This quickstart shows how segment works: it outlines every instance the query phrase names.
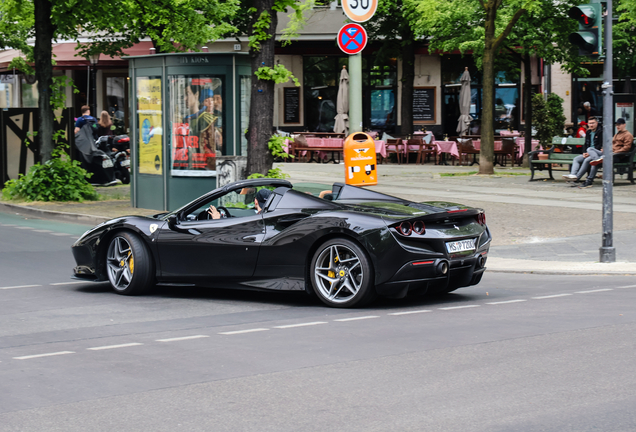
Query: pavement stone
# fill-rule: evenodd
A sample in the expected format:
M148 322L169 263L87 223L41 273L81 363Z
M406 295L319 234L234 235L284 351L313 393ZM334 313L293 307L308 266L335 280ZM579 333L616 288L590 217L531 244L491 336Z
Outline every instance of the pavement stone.
M618 263L598 263L601 238L602 187L600 180L590 189L573 188L562 179L529 182L529 170L521 168L496 168L496 176L476 176L477 167L424 165L378 165L379 183L374 190L416 201L438 200L442 199L485 208L493 239L488 265L490 271L562 274L636 274L636 186L619 179L614 188L614 244ZM161 212L161 210L131 208L128 187L120 186L98 191L115 199L80 203L0 203L0 211L23 214L36 217L96 224L117 216L130 215L149 215ZM331 184L344 181L344 165L331 164L286 163L276 165L289 175L291 183L306 182Z

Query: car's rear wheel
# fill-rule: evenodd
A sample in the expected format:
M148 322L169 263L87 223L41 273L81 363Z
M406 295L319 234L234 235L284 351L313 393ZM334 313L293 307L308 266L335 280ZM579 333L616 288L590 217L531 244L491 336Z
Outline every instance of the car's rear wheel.
M143 293L152 287L154 280L152 259L145 245L137 235L129 232L119 232L110 241L107 253L106 267L108 278L115 292L125 295L135 295Z
M373 271L370 261L362 248L350 240L339 238L330 240L321 245L315 253L311 262L311 278L314 291L320 300L331 307L339 307L343 308L361 306L373 300L376 296Z

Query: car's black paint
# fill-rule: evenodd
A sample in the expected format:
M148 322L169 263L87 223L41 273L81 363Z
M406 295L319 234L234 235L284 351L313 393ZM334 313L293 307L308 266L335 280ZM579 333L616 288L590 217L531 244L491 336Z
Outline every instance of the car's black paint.
M333 202L295 190L286 180L258 179L237 182L215 190L173 212L147 217L132 216L117 218L101 224L84 234L72 247L77 264L74 277L100 281L107 280L105 269L105 252L114 233L123 230L133 231L146 243L154 261L157 282L163 284L193 284L202 286L235 287L275 290L310 290L310 262L317 248L327 240L342 237L357 243L368 256L374 273L377 293L400 298L411 290L419 289L440 292L477 283L481 278L491 238L487 227L478 223L477 216L484 211L447 202L415 203L364 189L337 184L332 187ZM263 213L244 217L213 220L183 220L187 212L238 188L261 186L276 188L268 200ZM476 250L454 254L446 252L446 241L478 238ZM422 220L427 228L423 235L404 236L395 227L405 220ZM441 273L445 265L449 268L445 275Z

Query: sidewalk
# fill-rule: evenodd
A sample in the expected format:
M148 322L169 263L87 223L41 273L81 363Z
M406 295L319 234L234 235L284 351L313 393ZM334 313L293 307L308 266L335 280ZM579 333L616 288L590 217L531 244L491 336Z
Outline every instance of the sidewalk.
M477 167L438 166L428 165L378 165L379 183L374 190L416 201L452 201L482 208L486 211L488 224L494 237L487 265L490 271L559 274L636 274L636 186L624 180L617 180L614 190L614 243L618 263L597 263L601 244L601 218L602 186L599 179L591 189L572 188L562 180L529 182L529 171L519 168L497 168L495 176L460 175L449 176L445 174L466 174L477 171ZM162 211L150 209L135 209L130 206L128 187L123 186L112 188L100 188L99 194L106 193L117 199L82 203L24 203L18 204L0 202L0 211L93 225L113 217L130 214L151 215ZM331 184L344 181L344 165L325 164L287 163L275 165L288 174L292 183L306 182Z

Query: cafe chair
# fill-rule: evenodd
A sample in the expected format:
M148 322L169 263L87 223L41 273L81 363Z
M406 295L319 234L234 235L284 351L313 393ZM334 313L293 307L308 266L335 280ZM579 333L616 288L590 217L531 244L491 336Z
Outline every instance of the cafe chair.
M390 138L386 140L386 150L387 158L390 156L388 155L392 153L396 154L397 163L401 165L402 156L404 152L404 147L401 139L397 138Z
M475 149L472 139L457 138L458 151L460 155L460 165L463 165L464 156L468 156L466 158L467 161L469 155L473 155L473 160L471 166L478 163L477 156L480 152L479 150Z
M513 167L516 161L517 147L514 138L502 138L502 146L500 150L494 150L494 155L496 160L499 156L499 164L502 166L506 166L508 157L510 157L511 161L511 164ZM495 165L497 162L495 160Z

